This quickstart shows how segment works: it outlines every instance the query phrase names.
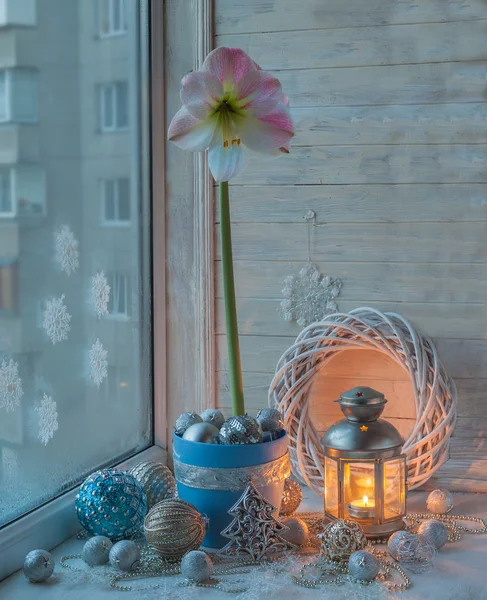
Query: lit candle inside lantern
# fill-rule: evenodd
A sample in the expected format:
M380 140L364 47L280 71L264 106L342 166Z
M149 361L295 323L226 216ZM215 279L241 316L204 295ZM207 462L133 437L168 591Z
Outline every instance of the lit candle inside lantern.
M375 503L373 499L369 499L367 495L364 495L362 499L357 499L352 501L349 505L349 513L350 517L360 519L369 518L373 518L375 514Z

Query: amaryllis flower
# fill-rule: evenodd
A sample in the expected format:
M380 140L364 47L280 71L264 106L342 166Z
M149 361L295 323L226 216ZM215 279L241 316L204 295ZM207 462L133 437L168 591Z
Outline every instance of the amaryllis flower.
M209 167L216 181L227 181L243 170L246 160L244 147L252 151L273 155L289 152L289 144L294 132L293 124L289 112L287 99L282 92L281 85L277 78L261 69L243 50L233 48L219 47L210 53L205 60L201 71L190 73L183 78L181 86L181 100L183 105L171 122L168 134L169 139L185 150L202 151L209 149Z

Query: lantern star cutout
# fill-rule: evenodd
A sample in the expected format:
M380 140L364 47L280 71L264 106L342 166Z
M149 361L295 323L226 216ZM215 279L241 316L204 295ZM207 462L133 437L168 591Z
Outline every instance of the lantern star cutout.
M364 425L360 427L360 429L362 432L366 432L368 431L368 427Z

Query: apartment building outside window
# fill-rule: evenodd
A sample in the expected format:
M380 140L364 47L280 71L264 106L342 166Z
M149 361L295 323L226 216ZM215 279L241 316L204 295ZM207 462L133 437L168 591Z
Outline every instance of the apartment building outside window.
M105 179L101 181L101 186L102 224L109 226L124 226L130 224L130 182L129 178L115 178L111 179Z
M111 37L124 34L127 32L127 24L125 0L99 0L99 33L100 37Z
M99 104L100 112L100 127L101 131L106 132L121 130L128 128L128 84L124 81L119 81L102 84L99 88L99 92L100 100Z

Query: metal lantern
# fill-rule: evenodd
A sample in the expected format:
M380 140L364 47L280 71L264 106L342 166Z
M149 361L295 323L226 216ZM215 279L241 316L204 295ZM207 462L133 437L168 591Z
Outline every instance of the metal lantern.
M367 536L371 538L387 536L404 527L403 517L405 513L407 487L406 480L406 456L401 453L403 441L397 429L385 420L379 419L387 402L384 395L367 387L357 387L341 395L338 402L346 418L339 421L329 428L322 440L325 456L324 460L325 516L332 520L347 518L358 522Z

